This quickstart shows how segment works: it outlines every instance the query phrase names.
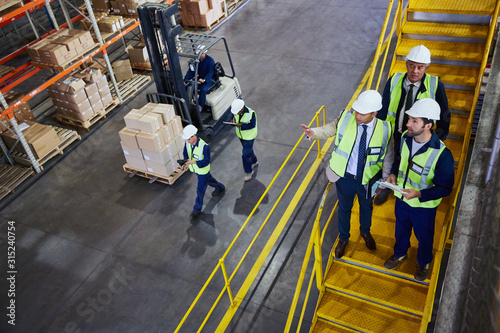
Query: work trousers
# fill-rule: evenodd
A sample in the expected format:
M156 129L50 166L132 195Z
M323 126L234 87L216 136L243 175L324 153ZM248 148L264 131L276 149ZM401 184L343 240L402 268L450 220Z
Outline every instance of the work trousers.
M242 153L242 157L243 165L245 173L251 173L252 171L252 165L256 163L257 163L257 158L255 154L254 155L253 147L254 139L250 140L246 140L240 139L240 141L243 147Z
M360 231L365 234L370 232L373 207L373 197L366 198L366 188L361 184L361 180L355 179L353 175L347 174L343 177L339 178L336 183L337 194L338 198L338 216L339 238L340 241L348 241L350 234L350 228L351 212L356 194L358 197L360 216Z
M197 86L199 87L199 93L198 102L199 106L203 108L204 104L205 106L207 92L211 85L211 83L207 82Z
M193 211L197 212L201 212L203 204L204 195L208 186L214 187L216 191L224 191L225 189L224 185L216 180L215 178L211 176L210 172L204 175L198 175L197 195L193 209Z
M401 257L405 255L410 247L410 239L413 228L418 244L417 261L420 266L424 266L432 262L433 256L432 252L435 226L435 220L437 208L428 208L412 207L402 200L397 198L395 207L396 225L395 234L396 242L394 246L394 256Z

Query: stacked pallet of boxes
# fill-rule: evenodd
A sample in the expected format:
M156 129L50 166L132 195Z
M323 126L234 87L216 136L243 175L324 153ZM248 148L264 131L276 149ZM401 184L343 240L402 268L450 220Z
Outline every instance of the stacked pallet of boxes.
M180 4L181 8L181 15L183 26L204 27L209 28L224 15L223 0L181 0Z
M68 63L89 51L96 45L89 31L70 29L62 29L55 33L27 48L28 55L30 56L33 65L43 66L45 65L49 67L54 66L63 66Z
M182 131L182 123L180 117L175 115L173 106L168 104L159 104L149 103L142 108L131 110L124 118L126 126L119 133L120 139L125 158L129 167L153 174L165 177L171 176L178 167L177 159L183 159L183 154L184 142L181 137Z
M56 109L56 113L64 119L67 118L80 121L85 122L97 115L104 114L106 106L114 102L106 78L99 69L91 68L86 69L76 72L63 78L49 87L48 92Z
M25 120L23 122L18 124L20 129L36 159L40 159L52 151L61 143L60 139L55 130L52 126L43 125L33 121ZM8 149L17 152L25 154L25 150L20 141L18 141L18 136L13 132L6 130L0 135Z
M14 108L12 112L18 124L19 124L27 120L30 121L36 121L32 111L28 103L26 102L21 104ZM13 105L24 97L24 95L20 93L13 91L9 91L4 94L4 97L8 105ZM0 133L5 131L11 127L10 121L5 117L1 119L0 126ZM0 105L0 114L4 109Z
M119 0L113 1L114 0L110 1L111 10L114 14L123 15L129 15L136 16L137 14L137 7L146 2L146 0ZM147 1L150 2L157 2L155 1Z

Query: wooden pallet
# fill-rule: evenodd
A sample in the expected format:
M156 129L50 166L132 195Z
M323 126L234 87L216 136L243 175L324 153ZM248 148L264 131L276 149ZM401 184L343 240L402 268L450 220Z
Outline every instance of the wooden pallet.
M84 130L88 131L92 125L96 123L100 120L106 117L106 115L119 105L119 101L117 97L114 97L113 101L105 107L102 111L95 115L91 118L85 121L57 114L56 113L56 118L61 124L69 126L80 130Z
M7 66L0 65L0 77L5 75L7 74L15 71L15 67Z
M25 167L17 165L0 164L0 200L2 199L10 193L15 193L14 189L18 186L24 181L35 173L31 167Z
M151 76L147 75L134 74L133 78L126 80L118 82L118 86L123 102L131 98L139 91L146 86L151 82ZM110 88L112 96L116 96L116 91L113 85L110 85Z
M204 30L212 30L226 18L226 14L224 12L221 17L215 21L209 26L197 26L183 25L183 27L187 29Z
M52 69L64 71L76 62L80 61L81 59L85 57L87 53L100 46L99 43L95 43L87 49L84 53L79 55L67 62L60 65L54 64L39 63L33 61L30 63L34 66L42 68Z
M150 173L146 171L131 167L127 163L123 165L124 171L129 173L129 177L132 177L136 175L145 178L150 179L148 183L159 182L166 184L172 185L181 175L187 171L187 169L184 169L180 166L176 169L172 175L167 177L153 173Z
M55 129L58 136L60 140L60 144L51 151L37 160L40 167L43 171L43 165L48 161L55 156L59 155L64 154L63 150L76 140L81 140L81 138L76 131L56 126L48 125ZM14 151L16 152L12 152L11 156L14 161L20 164L31 166L31 162L28 157L25 153L18 152Z

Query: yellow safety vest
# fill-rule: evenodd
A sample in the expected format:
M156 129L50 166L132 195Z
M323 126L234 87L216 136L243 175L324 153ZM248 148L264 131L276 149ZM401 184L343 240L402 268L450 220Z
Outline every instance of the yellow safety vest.
M235 119L235 123L249 124L251 120L253 115L255 114L256 120L255 127L251 129L245 130L241 130L241 127L237 127L235 128L236 132L236 134L240 139L247 140L252 140L256 138L257 134L257 117L253 109L247 107L248 111L249 110L248 114L246 111L241 117L238 113L234 115Z
M439 149L429 147L424 153L416 154L410 158L411 152L404 138L401 143L401 160L399 168L397 183L402 189L410 189L421 190L430 188L434 186L433 182L435 167L440 155L447 148L441 140ZM421 202L418 197L408 200L402 197L401 193L395 191L394 195L403 200L412 207L431 208L437 207L442 200L442 198Z
M189 159L193 160L194 161L200 161L204 159L203 153L206 142L200 138L198 138L198 144L193 150L193 146L187 142L186 141L186 146ZM206 166L201 168L196 164L190 164L189 166L189 170L199 175L209 174L210 170L210 163Z
M401 97L403 81L406 73L395 73L391 79L390 94L390 103L388 107L388 111L386 120L391 122L394 125ZM435 100L435 97L438 85L439 77L426 74L423 83L426 89L426 92L419 92L416 98L417 100L425 98L430 98Z
M329 163L331 170L341 177L344 177L347 167L350 155L355 145L357 129L357 125L353 111L344 111L337 125L337 131L334 142L334 149ZM386 155L389 140L392 135L393 128L390 122L375 118L375 127L369 142L363 175L362 184L365 185L382 169L384 159Z

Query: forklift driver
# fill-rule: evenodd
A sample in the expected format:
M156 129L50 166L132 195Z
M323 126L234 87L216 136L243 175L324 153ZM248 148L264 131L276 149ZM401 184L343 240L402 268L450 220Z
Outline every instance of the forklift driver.
M213 58L207 55L205 50L200 56L200 61L198 67L198 88L199 92L198 103L200 112L205 104L207 91L211 87L212 83L212 79L214 72L214 67L215 63ZM184 83L187 87L192 84L194 88L193 80L195 74L195 70L194 66L190 63L189 69L184 78Z

